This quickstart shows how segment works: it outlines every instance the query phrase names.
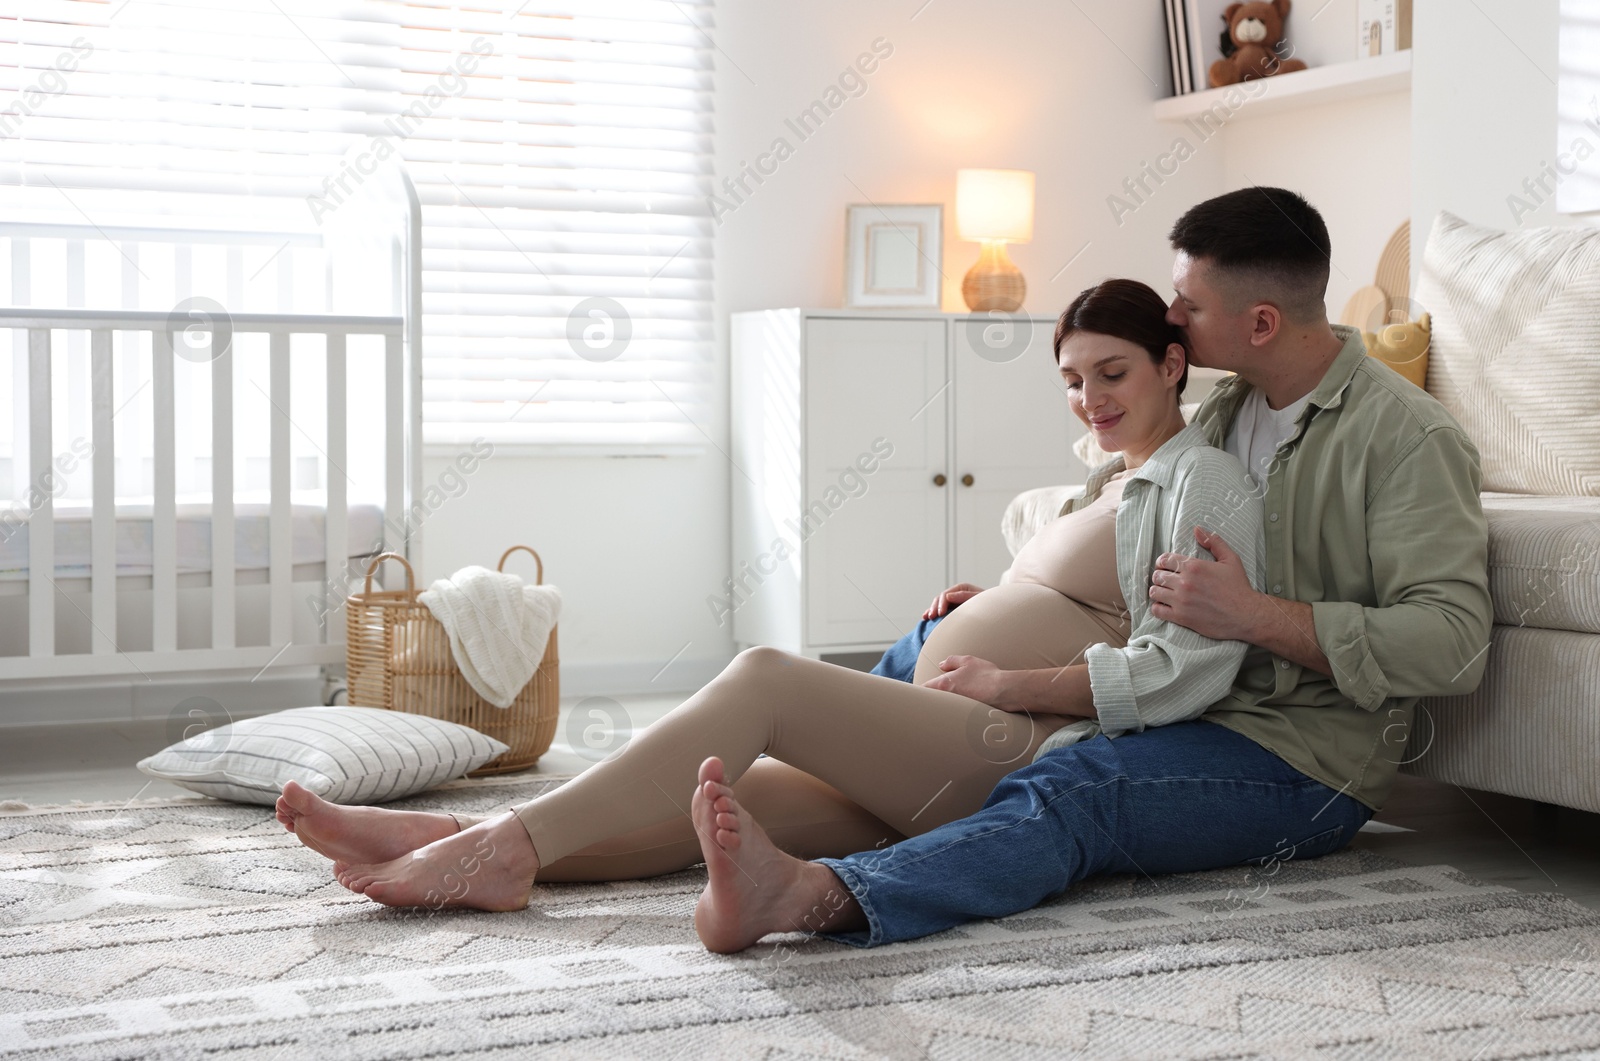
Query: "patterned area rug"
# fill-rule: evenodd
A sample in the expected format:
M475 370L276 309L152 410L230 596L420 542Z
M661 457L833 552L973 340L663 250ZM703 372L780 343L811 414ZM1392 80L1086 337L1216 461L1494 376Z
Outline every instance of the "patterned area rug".
M1600 1056L1600 915L1558 896L1521 893L1471 880L1447 866L1414 867L1354 850L1315 860L1155 878L1103 877L1030 912L868 952L791 934L730 958L705 953L694 938L690 914L705 877L699 869L634 883L541 887L530 910L514 914L390 911L339 889L322 859L301 847L261 808L179 799L131 805L54 807L0 814L0 1056L87 1058L437 1058L540 1057L941 1058L1053 1056L1214 1057L1445 1057ZM528 798L559 780L458 782L414 804L480 812Z

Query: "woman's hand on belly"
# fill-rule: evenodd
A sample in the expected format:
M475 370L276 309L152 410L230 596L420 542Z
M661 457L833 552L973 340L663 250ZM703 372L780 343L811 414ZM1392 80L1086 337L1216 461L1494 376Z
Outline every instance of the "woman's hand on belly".
M924 682L925 687L954 692L1007 712L1066 716L1070 718L1096 718L1087 668L1084 664L1026 670L1006 670L989 661L970 655L951 655L938 662L940 673Z
M983 591L983 587L960 582L937 595L923 616L923 620L930 620L944 615L951 609Z
M1028 708L1014 695L1009 678L1011 673L1003 670L993 663L971 655L954 655L945 658L938 663L941 673L929 679L925 687L953 692L982 702L1001 710L1020 713Z

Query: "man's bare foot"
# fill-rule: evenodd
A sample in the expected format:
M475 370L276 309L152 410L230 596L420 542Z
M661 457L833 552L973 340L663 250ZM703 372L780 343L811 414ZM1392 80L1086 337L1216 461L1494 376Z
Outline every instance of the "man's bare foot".
M382 863L334 863L335 876L344 887L386 905L401 907L423 906L433 909L461 907L493 911L519 910L527 907L539 862L526 829L512 812L507 812Z
M846 931L866 925L858 904L836 875L823 864L799 860L779 850L765 832L736 800L719 758L711 757L702 763L690 811L707 864L709 881L696 906L695 929L709 951L728 954L747 948L772 931Z
M348 862L386 862L458 831L456 820L450 814L391 810L376 807L335 805L291 780L285 784L276 805L276 818L307 847L332 860Z

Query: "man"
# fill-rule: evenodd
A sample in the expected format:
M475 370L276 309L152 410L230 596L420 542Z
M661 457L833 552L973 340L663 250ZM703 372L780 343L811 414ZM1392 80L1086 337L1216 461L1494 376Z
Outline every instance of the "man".
M715 758L704 763L692 808L712 878L697 912L697 928L711 950L739 950L768 932L807 928L856 945L878 945L1028 908L1094 873L1193 871L1248 861L1318 856L1340 848L1383 803L1402 757L1418 696L1469 693L1481 679L1492 620L1478 453L1459 425L1430 397L1366 354L1358 330L1327 323L1324 302L1331 254L1326 225L1304 198L1283 189L1252 186L1191 208L1172 228L1174 298L1167 318L1185 332L1192 363L1231 371L1195 415L1211 442L1243 460L1264 498L1269 592L1254 591L1228 542L1200 527L1195 539L1214 559L1167 554L1159 561L1149 590L1153 613L1204 635L1252 644L1231 691L1196 721L1087 741L1045 753L1000 782L979 813L878 851L806 863L778 852L733 798ZM995 690L961 685L961 667L932 681L989 703ZM1090 493L1121 468L1119 460L1096 470ZM892 653L878 673L894 673Z

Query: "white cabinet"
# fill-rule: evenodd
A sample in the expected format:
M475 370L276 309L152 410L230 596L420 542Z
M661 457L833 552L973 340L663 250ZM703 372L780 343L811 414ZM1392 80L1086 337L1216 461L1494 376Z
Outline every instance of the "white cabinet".
M807 655L883 649L912 627L936 592L959 580L993 587L1011 561L998 528L1005 506L1020 490L1083 480L1086 473L1069 448L1084 429L1072 415L1051 352L1054 318L786 309L733 314L731 327L733 572L724 594L708 603L740 645L769 644Z

